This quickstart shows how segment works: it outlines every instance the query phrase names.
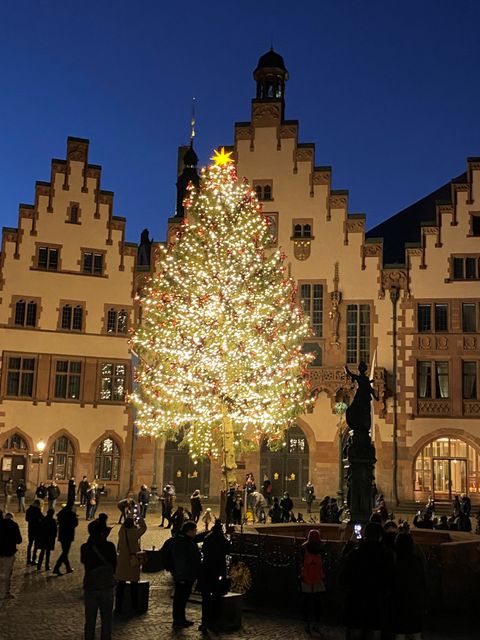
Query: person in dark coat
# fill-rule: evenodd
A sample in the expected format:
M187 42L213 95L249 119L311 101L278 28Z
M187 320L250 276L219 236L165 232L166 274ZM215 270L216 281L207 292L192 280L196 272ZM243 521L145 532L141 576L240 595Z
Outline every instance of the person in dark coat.
M197 588L202 592L202 620L199 629L202 633L207 633L209 628L215 631L215 613L219 611L219 601L220 597L228 592L228 586L226 558L230 551L231 545L225 536L221 521L217 519L211 531L206 537L202 546L202 563L200 569L200 575L197 584Z
M329 521L330 503L330 496L326 496L321 500L320 505L320 509L319 513L320 523L326 523Z
M89 483L87 477L88 476L83 476L82 480L79 483L78 488L78 492L80 499L80 506L86 506L87 504L87 494L89 487Z
M311 513L311 511L312 505L315 499L315 492L313 484L309 481L308 481L306 486L305 489L305 499L307 506L307 513Z
M86 543L81 546L80 557L85 569L83 585L84 591L85 617L84 640L94 640L97 614L100 610L101 624L101 640L111 640L114 596L114 574L117 563L117 554L114 544L106 540L104 532L99 522L95 520L89 523L88 528L89 537Z
M199 520L203 510L201 501L200 492L197 488L191 496L190 500L191 506L191 510L192 520L197 524ZM228 501L228 496L227 499Z
M285 492L282 498L279 503L282 510L282 522L289 522L291 518L291 514L293 507L293 502L290 497L288 492Z
M67 503L71 502L73 504L75 503L76 493L76 485L75 478L71 477L68 483L67 496Z
M454 498L452 506L452 515L456 518L460 516L461 512L461 505L460 500L458 495L457 494Z
M280 507L279 502L277 497L273 497L273 504L269 511L269 515L271 519L271 523L281 523L282 521L282 510Z
M60 490L58 486L55 481L52 481L48 487L47 486L47 491L48 509L55 509L57 500L60 495Z
M26 511L25 506L25 502L26 488L24 480L20 480L17 486L16 491L17 498L18 502L18 513L22 513L21 512L25 513Z
M50 569L50 553L54 550L57 533L57 523L55 519L55 512L53 508L47 510L48 511L39 528L38 545L40 549L40 553L37 566L37 571L41 571L43 560L45 557L45 568L48 572Z
M47 496L47 488L44 483L45 482L40 482L35 492L35 498L39 500L39 504L41 512L43 512L44 506L44 502Z
M267 475L264 475L264 479L262 485L262 493L266 500L267 500L268 506L272 506L273 491L273 487L271 482Z
M226 498L225 512L226 514L226 522L227 528L230 524L234 524L234 517L233 513L235 504L236 493L235 488L231 487L228 492Z
M408 636L421 633L423 629L426 600L426 575L425 560L421 551L415 546L412 536L408 533L399 533L395 542L394 584L391 602L391 629L393 633Z
M138 494L138 502L140 509L140 517L144 519L146 518L147 511L150 497L150 493L146 485L143 484Z
M0 583L0 600L14 598L10 591L11 580L17 549L17 545L22 543L22 539L18 525L14 520L12 513L6 513L4 518L0 518L0 572L2 575L2 580Z
M36 560L37 552L39 548L37 543L40 527L43 520L43 517L40 506L40 500L36 499L26 510L25 519L28 524L28 535L27 558L27 566L36 565ZM33 555L32 552L32 547L33 549Z
M460 504L462 514L467 517L470 518L471 514L471 501L469 497L464 493L461 497Z
M162 492L161 503L162 515L162 519L160 527L164 527L165 519L167 522L166 528L170 528L171 524L171 520L175 499L175 492L173 488L170 484L166 484Z
M340 581L346 589L345 610L345 622L347 629L347 636L360 640L380 637L380 632L387 627L390 598L390 591L394 574L393 554L382 544L383 532L382 526L374 522L369 522L365 527L363 540L344 556L343 565L340 572Z
M78 518L73 509L73 503L68 502L66 506L57 514L58 528L58 539L61 545L62 551L55 564L53 571L54 574L61 575L60 568L64 563L67 573L71 573L74 571L71 567L68 555L75 536L75 530L78 525Z
M192 590L193 585L199 576L201 564L201 556L197 543L203 540L206 534L197 534L197 526L192 520L184 523L180 532L173 540L171 553L172 561L172 572L175 588L173 600L173 629L180 629L192 626L194 623L186 619L185 609Z
M175 512L171 517L171 532L172 536L178 535L182 529L184 523L189 520L188 516L185 512L183 506L179 506Z

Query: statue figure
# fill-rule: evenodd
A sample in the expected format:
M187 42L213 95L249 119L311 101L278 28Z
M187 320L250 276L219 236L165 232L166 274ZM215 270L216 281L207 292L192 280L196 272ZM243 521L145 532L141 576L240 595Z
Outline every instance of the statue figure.
M346 411L346 418L349 428L354 432L363 432L368 434L371 427L371 401L372 397L378 401L378 397L372 386L373 381L366 375L367 367L366 362L360 362L358 369L360 373L357 375L350 371L347 365L345 365L345 372L350 379L357 383L357 389L353 401Z
M329 313L331 330L332 339L330 344L334 346L339 346L339 332L340 314L338 310L338 303L332 301L332 309Z

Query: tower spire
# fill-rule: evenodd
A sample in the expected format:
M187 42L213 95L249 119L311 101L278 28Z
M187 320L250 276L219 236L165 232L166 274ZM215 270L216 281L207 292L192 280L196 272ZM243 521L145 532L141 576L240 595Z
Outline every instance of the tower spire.
M192 109L191 124L191 128L190 143L192 147L193 143L196 133L195 129L196 125L195 106L195 97L192 97Z

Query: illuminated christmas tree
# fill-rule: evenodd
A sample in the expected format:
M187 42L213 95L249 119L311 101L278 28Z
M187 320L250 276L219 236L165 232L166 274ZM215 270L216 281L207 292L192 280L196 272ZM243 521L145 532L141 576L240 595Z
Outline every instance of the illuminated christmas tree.
M281 446L284 432L309 403L307 367L311 357L301 351L302 344L309 332L308 323L298 306L294 282L287 275L283 257L279 250L270 249L271 234L253 189L245 183L239 182L229 154L223 151L214 157L216 164L202 171L199 188L190 185L185 203L186 215L176 241L164 251L159 272L144 290L142 323L132 338L132 349L140 359L136 374L138 386L131 398L137 410L137 426L141 434L176 440L180 433L193 459L222 457L226 487L235 482L235 454L248 443L258 446L262 437L267 436L271 447Z

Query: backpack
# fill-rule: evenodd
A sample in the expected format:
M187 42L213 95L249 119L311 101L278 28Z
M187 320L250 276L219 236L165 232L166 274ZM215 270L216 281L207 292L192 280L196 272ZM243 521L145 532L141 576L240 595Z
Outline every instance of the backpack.
M305 549L303 564L301 575L302 582L311 586L320 584L324 580L325 576L322 559L321 555L312 553Z
M172 572L174 568L173 557L173 545L175 538L171 537L165 541L160 550L162 567L165 571Z

